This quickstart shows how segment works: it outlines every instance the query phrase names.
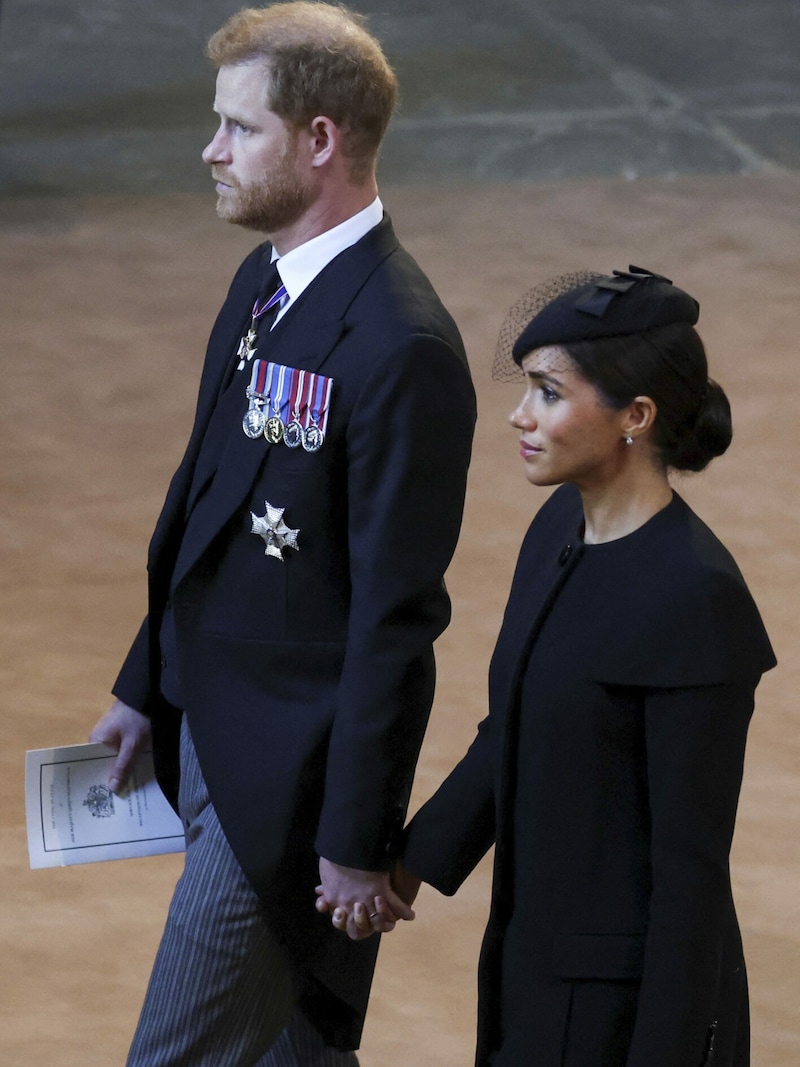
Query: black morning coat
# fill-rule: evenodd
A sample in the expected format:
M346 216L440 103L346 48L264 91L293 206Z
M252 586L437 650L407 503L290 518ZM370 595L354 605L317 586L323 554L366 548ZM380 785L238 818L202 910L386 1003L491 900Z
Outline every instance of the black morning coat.
M775 661L761 618L734 561L721 543L678 496L637 532L605 545L583 545L581 500L573 486L557 489L537 514L524 541L490 671L489 713L465 758L411 822L404 859L410 869L444 893L453 894L492 843L496 843L491 910L479 967L478 1066L501 1067L744 1067L749 1061L749 1023L744 962L730 884L729 855L755 685Z
M188 723L215 809L237 859L264 901L276 933L283 939L299 973L303 1006L328 1042L344 1049L358 1047L379 939L353 943L314 910L319 856L356 869L386 870L403 824L417 757L430 710L434 684L433 642L449 622L450 605L443 581L459 532L476 410L474 393L459 332L417 264L399 245L387 216L382 223L328 265L266 336L259 335L256 357L333 378L327 437L317 453L247 438L241 428L251 368L230 375L271 255L269 244L255 249L239 269L210 336L192 436L171 484L149 550L149 613L114 686L115 696L152 717L158 780L173 803L177 800L179 715L160 696L160 628L168 598L175 620L177 668ZM251 513L263 517L266 503L284 510L284 520L297 534L298 551L285 547L282 561L265 554L265 542L251 532ZM205 436L219 442L196 462Z

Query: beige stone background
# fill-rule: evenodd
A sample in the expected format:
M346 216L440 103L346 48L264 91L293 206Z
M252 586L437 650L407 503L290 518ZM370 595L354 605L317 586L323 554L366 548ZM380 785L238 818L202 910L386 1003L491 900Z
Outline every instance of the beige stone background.
M149 534L189 429L204 341L235 266L254 240L216 220L207 194L11 200L0 204L2 418L0 422L0 625L3 728L0 822L1 1064L11 1067L111 1067L122 1066L181 857L165 857L33 872L28 869L23 811L23 754L26 749L81 742L108 702L108 689L144 609L144 558ZM528 284L573 267L609 269L635 263L668 275L698 298L712 370L732 398L734 445L707 473L679 481L678 488L732 549L761 607L781 665L763 681L752 726L733 857L733 880L749 964L753 1014L753 1063L759 1067L794 1067L800 1060L800 881L798 740L798 551L800 459L798 344L800 329L800 173L450 186L387 185L383 198L405 243L427 269L463 329L479 395L479 423L462 539L448 579L455 621L438 645L440 685L415 789L414 806L427 797L465 749L485 708L486 671L521 535L544 496L526 483L506 415L516 401L516 386L493 384L488 375L497 330L508 306ZM416 921L384 940L362 1052L363 1067L415 1064L450 1067L472 1062L476 958L488 900L489 872L485 863L451 901L423 889Z

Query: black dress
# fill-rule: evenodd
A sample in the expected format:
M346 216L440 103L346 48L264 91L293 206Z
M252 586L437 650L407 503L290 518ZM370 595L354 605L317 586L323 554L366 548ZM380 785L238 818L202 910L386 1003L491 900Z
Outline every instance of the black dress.
M599 546L581 543L581 500L573 488L561 488L543 507L525 539L490 674L490 712L467 756L409 826L405 858L410 869L445 892L454 892L492 841L497 842L492 907L480 964L478 1064L496 1067L697 1067L742 1067L749 1062L747 987L728 864L754 687L775 660L757 611L731 555L679 498L632 535Z

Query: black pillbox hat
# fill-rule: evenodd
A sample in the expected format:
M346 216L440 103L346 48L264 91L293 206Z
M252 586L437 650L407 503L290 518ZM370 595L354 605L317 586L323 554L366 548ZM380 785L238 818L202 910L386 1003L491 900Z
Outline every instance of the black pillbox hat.
M512 351L514 361L519 364L528 353L544 346L609 337L635 334L660 326L676 323L696 324L699 316L699 303L666 278L631 265L627 272L614 270L611 276L598 278L570 289L547 303L525 327L514 344Z

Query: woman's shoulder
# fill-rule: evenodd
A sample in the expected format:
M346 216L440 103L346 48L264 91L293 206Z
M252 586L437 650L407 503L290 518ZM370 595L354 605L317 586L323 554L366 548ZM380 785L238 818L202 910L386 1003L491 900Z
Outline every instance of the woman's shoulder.
M619 675L635 676L643 684L683 685L724 683L742 678L755 680L776 662L759 610L732 554L702 519L677 494L644 537L636 539L614 578L621 589L617 636L607 658L607 668Z

